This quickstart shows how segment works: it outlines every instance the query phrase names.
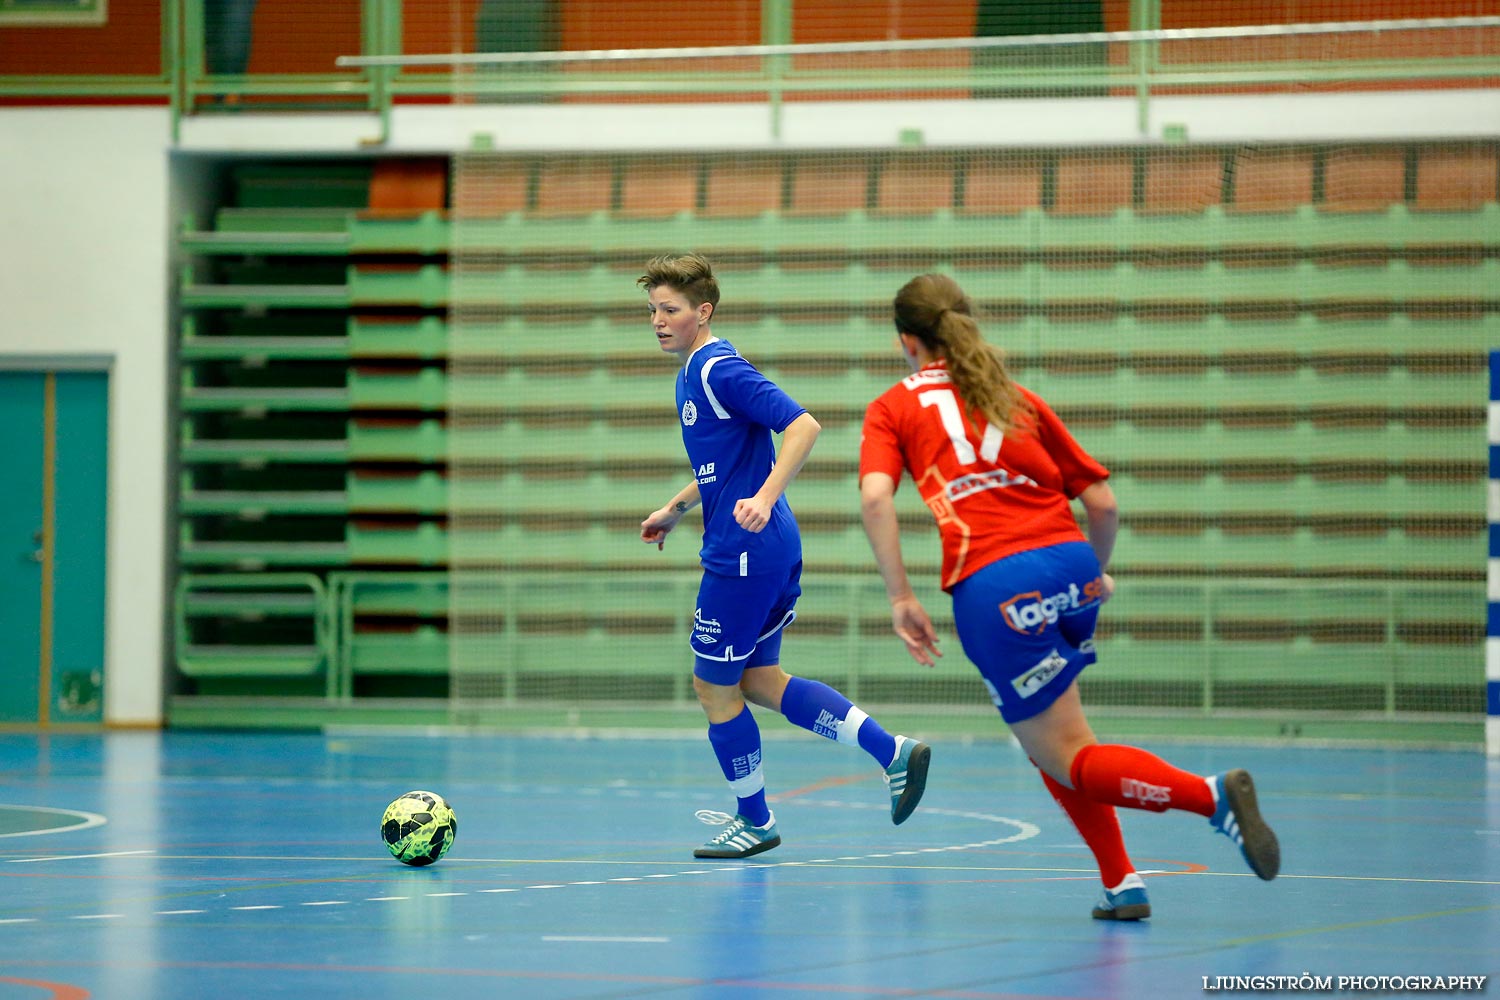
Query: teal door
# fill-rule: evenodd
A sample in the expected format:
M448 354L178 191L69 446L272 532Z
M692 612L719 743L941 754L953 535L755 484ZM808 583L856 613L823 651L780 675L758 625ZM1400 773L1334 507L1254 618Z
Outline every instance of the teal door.
M101 720L105 639L105 542L108 376L103 372L0 371L0 586L0 723L97 722Z

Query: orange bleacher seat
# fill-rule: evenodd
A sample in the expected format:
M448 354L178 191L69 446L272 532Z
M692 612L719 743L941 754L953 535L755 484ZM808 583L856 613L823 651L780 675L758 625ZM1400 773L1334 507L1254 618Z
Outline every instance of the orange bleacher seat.
M1119 208L1132 206L1134 158L1127 154L1104 154L1080 152L1062 155L1057 162L1052 212L1061 215L1109 215Z
M1471 210L1497 200L1497 182L1500 178L1496 146L1440 146L1423 149L1418 156L1415 198L1415 208L1434 210Z
M1320 208L1332 211L1383 211L1393 204L1403 202L1405 198L1406 153L1405 147L1373 147L1362 149L1336 149L1324 154L1324 196Z
M369 210L381 214L415 214L425 211L436 211L444 209L448 171L447 161L439 158L402 158L377 159L372 168L369 192Z
M1188 213L1199 212L1212 205L1221 204L1224 175L1223 155L1216 151L1192 150L1171 150L1154 153L1146 161L1142 209L1146 213Z
M700 167L698 159L671 159L663 161L635 162L625 166L621 180L619 215L629 217L665 217L681 212L691 212L697 208Z
M711 163L706 176L703 215L717 217L737 217L758 215L762 212L780 210L782 203L784 161L778 157L734 155Z
M806 215L837 214L865 208L867 204L870 163L864 158L829 157L815 156L795 162L788 214Z
M594 159L556 159L543 162L538 180L535 214L545 216L585 215L597 211L608 211L611 207L613 192L613 165L607 161Z
M1314 152L1304 149L1269 149L1241 148L1233 153L1234 189L1233 210L1243 212L1287 212L1312 201Z
M965 173L961 211L966 214L1017 214L1026 209L1040 207L1042 200L1042 164L1035 154L1023 156L977 157L968 164Z
M506 160L496 164L472 169L460 168L454 188L454 209L460 216L474 218L502 216L512 212L524 211L528 206L529 191L534 164L526 160Z
M880 174L878 185L877 210L885 214L919 215L953 207L955 182L954 163L950 156L905 155L895 157L886 163Z

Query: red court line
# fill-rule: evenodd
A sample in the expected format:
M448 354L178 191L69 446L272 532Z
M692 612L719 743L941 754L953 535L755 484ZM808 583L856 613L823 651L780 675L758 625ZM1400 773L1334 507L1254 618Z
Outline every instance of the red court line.
M783 982L723 977L714 978L574 972L429 967L235 961L173 961L146 963L147 967L227 971L268 972L322 972L344 974L419 976L431 979L452 978L539 980L634 984L675 987L714 987L747 988L759 991L811 992L871 996L952 998L956 1000L1082 1000L1074 996L1052 996L1033 993L992 992L960 988L954 989L895 987L861 984ZM58 1000L89 1000L88 992L54 994ZM137 963L109 963L89 962L94 966L114 968L134 967Z
M0 976L0 982L32 987L48 991L53 1000L89 1000L91 994L86 990L72 985L25 979L4 976Z
M781 801L800 796L810 794L830 788L840 787L870 780L871 776L867 774L857 774L836 778L827 779L799 788L767 795L767 801Z

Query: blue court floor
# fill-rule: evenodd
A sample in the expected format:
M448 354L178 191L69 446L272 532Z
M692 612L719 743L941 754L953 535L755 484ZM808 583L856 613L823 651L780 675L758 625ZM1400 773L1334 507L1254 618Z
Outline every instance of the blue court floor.
M860 752L795 731L766 742L766 772L785 844L748 862L696 862L690 851L714 832L694 811L733 808L705 740L331 734L118 733L99 736L0 735L0 1000L238 1000L242 998L807 998L818 997L1121 998L1205 997L1222 976L1500 976L1500 765L1477 754L1165 745L1150 748L1194 772L1248 766L1283 845L1283 876L1267 884L1248 874L1235 848L1197 816L1121 813L1129 844L1147 879L1155 916L1146 924L1116 925L1089 919L1098 884L1085 849L1018 749L1005 743L937 744L924 806L902 827L891 826L879 772ZM442 792L459 814L459 836L448 858L429 868L406 868L391 860L377 834L384 805L415 787Z

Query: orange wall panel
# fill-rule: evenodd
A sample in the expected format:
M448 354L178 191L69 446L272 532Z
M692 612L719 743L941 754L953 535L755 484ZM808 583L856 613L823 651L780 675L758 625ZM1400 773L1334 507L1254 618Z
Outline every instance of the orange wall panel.
M159 0L109 0L107 21L104 25L62 28L0 27L0 75L135 75L154 76L161 73L162 30Z
M1252 4L1237 0L1161 0L1162 27L1171 29L1272 24L1477 16L1500 14L1500 0L1267 0Z
M317 5L316 16L309 16L309 5L303 0L259 0L255 11L249 73L327 73L348 72L339 69L334 62L339 55L357 55L361 49L361 4L356 0L328 0Z

